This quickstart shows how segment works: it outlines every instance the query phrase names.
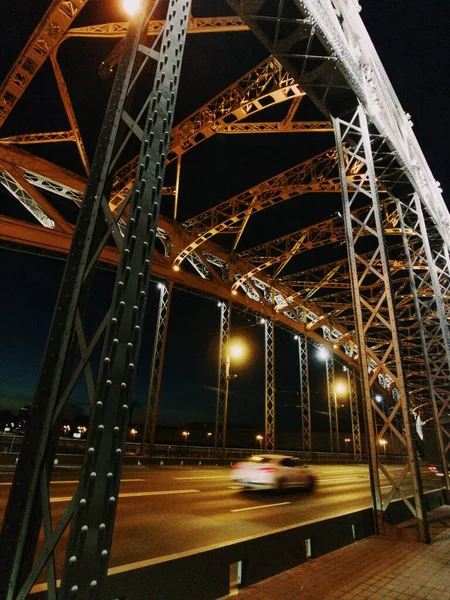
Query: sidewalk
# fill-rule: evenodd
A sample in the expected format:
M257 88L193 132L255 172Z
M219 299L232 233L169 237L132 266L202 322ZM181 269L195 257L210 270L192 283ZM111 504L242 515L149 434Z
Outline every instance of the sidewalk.
M399 540L384 536L373 536L268 579L247 588L243 588L236 596L237 600L361 600L368 598L383 600L391 599L404 600L416 599L437 600L450 600L450 506L444 506L428 514L432 541L429 545Z

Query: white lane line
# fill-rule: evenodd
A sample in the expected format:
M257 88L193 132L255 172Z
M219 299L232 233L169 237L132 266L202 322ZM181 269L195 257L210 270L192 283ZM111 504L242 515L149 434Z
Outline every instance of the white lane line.
M128 497L156 496L161 495L171 495L180 494L195 493L200 492L200 490L194 489L187 489L185 490L171 490L161 491L145 492L127 493L123 493L119 494L119 498ZM69 501L73 498L71 497L55 497L50 499L50 503L65 502Z
M66 484L78 484L80 480L60 480L58 481L54 480L56 481L52 481L49 483L53 485ZM121 479L121 482L141 482L146 480L143 478L130 478L128 479ZM0 482L0 486L11 486L13 482Z
M330 479L318 477L318 481L321 482L335 482L352 481L357 482L358 480L357 478L351 477L332 478Z
M282 503L277 503L266 505L250 507L238 509L233 509L229 511L231 512L240 512L259 509L268 508L285 505L293 503L291 502L280 502Z
M201 476L181 477L175 477L174 480L194 480L215 479L230 479L230 475L226 475L224 476Z

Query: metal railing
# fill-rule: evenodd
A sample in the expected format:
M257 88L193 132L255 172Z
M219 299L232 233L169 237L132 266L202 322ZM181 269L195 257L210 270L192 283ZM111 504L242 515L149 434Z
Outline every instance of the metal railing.
M229 448L215 456L213 446L202 446L167 444L154 444L151 455L147 446L145 457L166 459L170 458L207 460L218 459L230 461L240 460L250 455L265 452L261 448ZM300 451L292 451L281 449L274 453L295 456L313 464L351 464L356 462L352 453L311 452L307 454ZM58 442L57 455L83 455L85 446L85 440L61 438ZM11 434L0 434L0 453L19 454L22 443L23 436ZM125 456L140 456L141 444L134 442L126 442ZM389 462L396 463L405 461L405 456L389 455L383 458L383 462ZM362 455L362 463L367 463L367 455Z

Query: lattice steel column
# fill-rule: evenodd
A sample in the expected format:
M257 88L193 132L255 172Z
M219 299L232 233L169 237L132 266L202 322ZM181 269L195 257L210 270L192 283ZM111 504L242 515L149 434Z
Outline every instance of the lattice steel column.
M265 440L264 440L266 452L274 452L275 446L275 361L274 338L274 326L273 321L267 319L264 323L265 329Z
M421 540L429 542L429 531L416 452L412 440L410 417L390 276L374 163L378 151L384 151L384 140L377 135L371 137L366 116L362 107L358 107L348 121L341 118L333 119L338 150L348 254L361 374L363 401L365 408L369 442L370 470L375 512L377 519L377 531L381 533L387 531L385 513L392 500L398 495L417 520ZM399 473L389 472L387 466L382 464L378 444L389 427L407 450L407 462ZM388 382L391 391L393 408L388 416L384 415L372 398L371 388L381 371ZM402 488L408 473L411 477L414 501L410 502L406 485ZM389 489L383 498L380 482L380 471L388 479ZM369 360L372 354L376 355L380 366L369 373ZM361 178L359 182L352 181L351 174L356 167ZM393 418L401 415L401 429L394 426ZM378 432L375 414L381 418L382 426ZM358 217L351 214L358 207Z
M428 386L427 395L430 399L432 412L442 463L444 467L444 479L448 495L450 488L448 471L449 465L446 453L450 447L444 443L444 436L449 440L449 433L445 425L441 423L441 417L449 409L450 337L448 319L450 315L444 301L436 264L437 257L431 247L419 196L415 194L405 201L395 200L402 231L402 234L417 322L417 329L421 344Z
M301 417L302 439L302 450L305 455L305 458L309 458L311 451L311 420L310 395L308 365L308 346L306 336L300 334L296 336L298 342L299 362L300 386L300 401Z
M361 440L360 429L359 410L358 403L356 381L356 375L354 369L346 367L348 379L348 384L350 403L353 449L355 462L360 462L362 459Z
M336 394L335 382L334 359L332 354L326 358L326 373L327 385L328 405L329 417L330 439L330 453L340 452L339 437L338 412L338 406Z
M157 420L159 399L162 377L169 319L171 298L173 286L172 281L168 284L159 282L158 286L160 290L160 296L152 357L148 396L144 420L144 428L141 446L141 455L144 455L146 450L145 446L148 444L148 451L151 455L153 447Z
M215 430L214 447L216 456L219 450L225 451L226 445L226 434L227 422L228 400L229 370L229 357L227 352L229 341L231 322L231 305L223 302L219 305L221 309L219 360L217 395L216 420Z

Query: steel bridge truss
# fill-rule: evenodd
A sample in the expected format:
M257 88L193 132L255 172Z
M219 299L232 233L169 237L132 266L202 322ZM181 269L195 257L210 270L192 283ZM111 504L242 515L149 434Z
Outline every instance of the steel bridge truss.
M405 252L408 258L411 291L415 307L417 335L420 341L421 359L424 365L425 384L430 397L437 437L443 464L447 466L443 471L448 487L448 454L450 447L450 434L446 417L450 404L450 354L449 307L448 296L449 288L448 251L439 234L431 222L426 223L420 199L416 193L405 199L396 201L396 206L402 227ZM420 404L414 411L425 421ZM427 266L426 270L416 267L424 262ZM406 230L413 231L415 235L407 235Z
M33 405L33 426L26 431L3 524L0 552L2 570L0 597L10 600L25 599L43 568L47 566L47 592L50 600L57 597L54 551L62 534L72 520L59 598L102 599L109 560L121 473L122 461L144 316L168 146L177 92L190 6L190 0L170 0L163 32L149 48L142 41L142 33L151 13L143 8L130 26L101 133L64 274ZM49 481L64 406L79 378L84 372L92 408L83 468L78 490L58 523L52 528L50 508ZM99 327L91 339L87 339L83 321L93 266L110 236L121 252L113 296ZM138 175L130 198L126 231L123 238L108 203L118 154L133 134L141 141ZM155 80L140 113L147 116L142 130L131 116L130 93L149 60L156 60ZM100 371L95 381L90 364L92 352L104 338ZM45 545L38 557L34 559L41 520L43 524ZM135 68L138 52L143 55L139 59L139 69Z
M346 368L348 380L348 391L349 395L352 430L352 438L353 450L355 462L362 462L362 451L361 438L360 423L358 402L356 380L356 374L354 368Z
M264 445L266 452L274 453L275 447L275 351L274 324L272 320L264 319L265 339L265 428Z
M365 407L371 471L378 531L385 532L387 528L385 520L387 511L392 500L399 495L417 521L421 540L429 540L428 524L423 506L423 493L412 431L410 409L407 393L389 267L374 165L378 151L383 149L383 141L378 134L370 134L367 117L360 105L348 119L338 118L334 120L342 181L347 181L353 160L363 161L367 190L362 184L354 185L351 194L343 184L343 205L358 345L363 400ZM379 369L370 370L371 353L377 354L381 363L387 365L393 376L389 386L391 411L388 416L384 414L373 399L372 388L378 379ZM381 460L380 447L385 441L383 437L390 429L405 449L408 459L399 475L392 474ZM400 488L407 475L412 481L413 495L412 502ZM361 253L363 233L370 235L371 246L370 255ZM376 279L384 284L368 293L363 285ZM383 497L380 480L381 474L389 481L390 489ZM351 211L362 202L365 206L365 214L356 216ZM352 149L346 149L343 144L351 139L354 145ZM368 338L377 339L379 344L368 343ZM374 264L375 259L381 263L378 267ZM401 428L396 425L400 420Z
M228 390L230 374L229 367L230 367L229 346L231 322L231 303L220 302L220 339L218 379L217 392L216 421L214 442L215 456L219 451L224 452L226 447L227 421L228 405Z
M141 448L141 456L147 452L151 454L154 442L162 377L169 319L173 284L165 282L159 282L160 295L152 357L150 375L148 397L145 411L143 433Z
M305 458L310 457L312 447L311 438L311 413L310 392L309 381L308 358L308 344L306 336L300 334L296 336L298 345L299 361L300 400L301 421L302 443L302 448Z

